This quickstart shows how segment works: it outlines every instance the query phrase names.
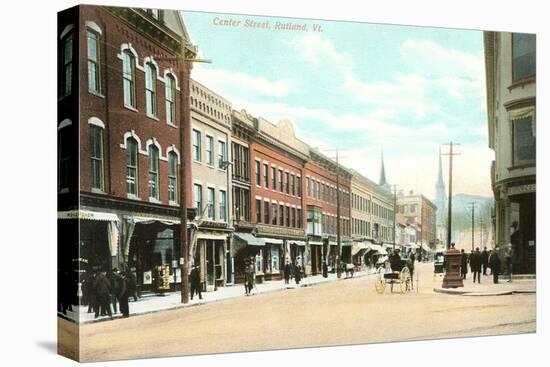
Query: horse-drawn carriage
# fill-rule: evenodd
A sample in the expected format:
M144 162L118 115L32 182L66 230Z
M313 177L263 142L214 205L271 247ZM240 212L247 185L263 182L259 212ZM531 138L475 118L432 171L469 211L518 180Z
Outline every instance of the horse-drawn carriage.
M439 251L435 253L434 258L434 276L438 274L442 275L444 272L444 253L441 251Z
M389 284L392 293L394 284L399 284L400 293L410 292L412 288L412 279L408 264L409 259L403 258L398 254L394 254L385 262L385 266L378 268L375 281L375 289L380 294L384 293L387 285Z

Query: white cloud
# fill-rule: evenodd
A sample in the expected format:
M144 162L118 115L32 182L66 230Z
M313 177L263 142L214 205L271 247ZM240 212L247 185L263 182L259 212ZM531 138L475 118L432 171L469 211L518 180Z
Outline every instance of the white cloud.
M192 77L196 80L219 93L228 95L232 94L237 90L242 93L253 93L256 95L261 95L273 97L284 97L296 90L298 86L296 82L291 80L270 80L260 76L256 76L245 73L212 68L205 66L198 65L192 72Z

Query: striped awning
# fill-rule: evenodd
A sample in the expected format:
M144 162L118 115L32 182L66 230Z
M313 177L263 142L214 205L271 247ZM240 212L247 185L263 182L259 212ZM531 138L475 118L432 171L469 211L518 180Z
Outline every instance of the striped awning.
M251 246L265 246L266 242L266 238L262 238L256 237L249 233L234 233L234 238L235 238Z

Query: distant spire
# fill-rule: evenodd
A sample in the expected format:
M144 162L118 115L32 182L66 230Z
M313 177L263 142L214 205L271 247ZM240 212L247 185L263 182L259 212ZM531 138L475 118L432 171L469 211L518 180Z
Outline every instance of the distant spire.
M439 158L438 171L438 175L437 186L440 186L444 188L443 174L442 169L442 164L441 151L441 147L439 147Z
M381 156L381 167L379 183L380 186L385 186L389 185L386 178L384 162L383 149L382 147Z

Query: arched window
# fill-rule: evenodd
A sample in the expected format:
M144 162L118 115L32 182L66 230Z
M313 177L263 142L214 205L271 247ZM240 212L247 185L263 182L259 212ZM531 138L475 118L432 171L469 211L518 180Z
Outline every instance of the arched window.
M135 87L135 56L128 50L123 51L123 78L124 100L124 104L129 107L136 108Z
M156 117L156 70L154 65L151 62L147 63L145 68L146 72L146 115Z
M72 92L72 83L73 61L73 43L74 33L72 31L65 35L61 39L62 64L61 79L61 95L64 96L70 95Z
M159 196L158 185L159 187L159 151L157 147L151 144L148 149L149 161L149 198L158 200Z
M100 62L99 56L100 50L99 43L100 37L99 33L93 30L89 29L87 31L87 48L88 70L88 83L89 91L96 93L101 93L100 82Z
M168 181L169 201L175 203L178 201L177 173L177 156L175 152L170 152L168 155Z
M91 163L92 185L92 189L103 191L104 187L103 166L104 155L103 150L103 128L96 125L89 125L90 129L90 141Z
M166 86L165 90L166 100L166 119L169 124L175 125L175 94L176 96L175 89L175 80L172 75L168 74L165 80Z
M133 138L128 138L126 146L127 152L127 176L126 180L127 184L127 194L130 196L138 197L138 145L137 141Z

